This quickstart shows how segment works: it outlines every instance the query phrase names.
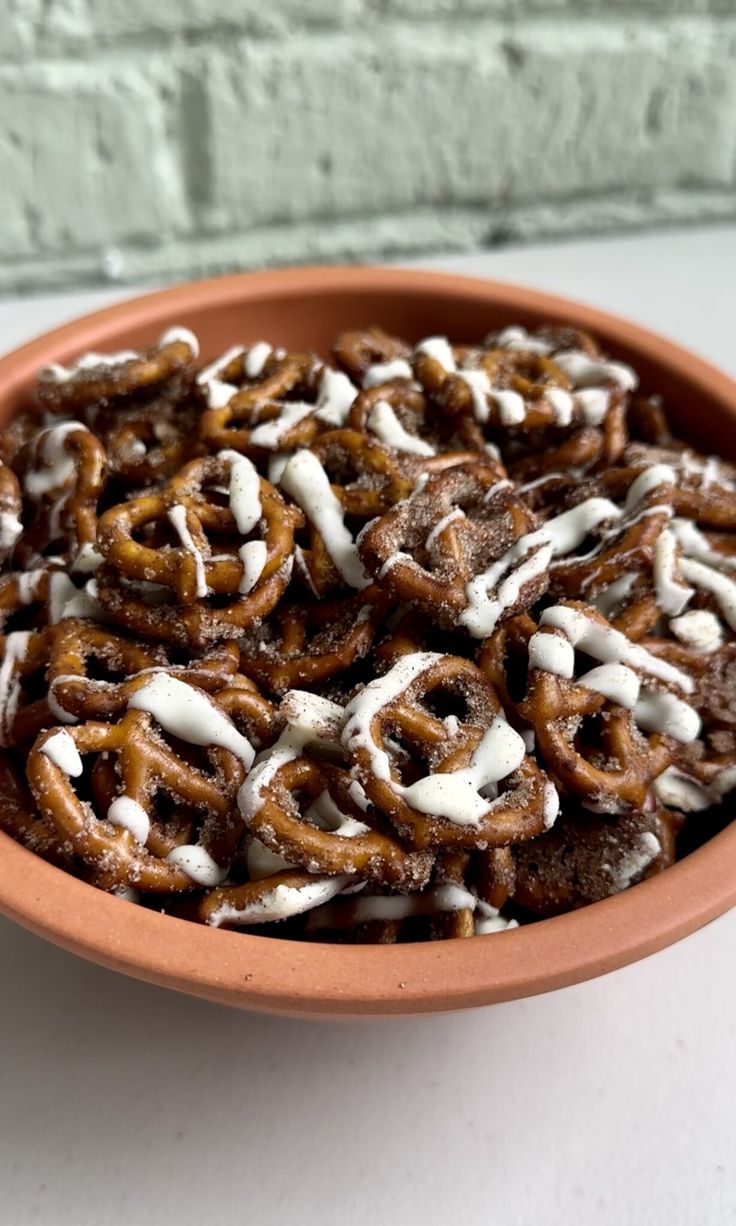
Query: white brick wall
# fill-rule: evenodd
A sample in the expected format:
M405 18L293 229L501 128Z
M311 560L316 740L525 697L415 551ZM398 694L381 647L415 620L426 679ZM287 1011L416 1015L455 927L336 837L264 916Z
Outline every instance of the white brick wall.
M736 214L736 4L731 0L640 0L490 0L213 0L0 0L0 289L122 276L154 278L289 260L326 259L495 242L510 238Z

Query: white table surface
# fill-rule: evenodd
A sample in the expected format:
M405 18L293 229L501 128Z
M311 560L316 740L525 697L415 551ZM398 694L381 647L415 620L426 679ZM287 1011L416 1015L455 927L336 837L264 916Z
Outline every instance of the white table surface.
M736 1221L736 986L733 971L736 911L662 954L597 981L536 999L430 1020L338 1025L269 1020L201 1003L97 969L0 920L0 1221L8 1226L147 1226L222 1223L375 1226L375 1222L476 1226L718 1226ZM736 374L736 226L717 229L532 248L424 261L426 265L522 282L573 296L630 316L673 336ZM119 290L0 303L0 345L10 347L46 328L126 294Z

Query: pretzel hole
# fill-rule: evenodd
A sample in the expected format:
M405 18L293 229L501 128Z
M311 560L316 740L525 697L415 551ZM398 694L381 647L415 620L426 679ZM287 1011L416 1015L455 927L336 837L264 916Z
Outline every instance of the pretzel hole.
M131 675L130 671L118 660L114 656L106 655L104 651L91 651L83 660L83 674L86 679L92 681L106 682L112 684L123 682Z
M428 746L420 745L404 735L396 725L385 725L382 731L382 743L392 762L392 774L403 786L409 786L427 775L431 769L431 754Z
M449 718L456 720L462 725L470 721L470 709L467 697L455 688L438 686L426 694L422 700L422 706L427 709L430 714L443 721Z
M579 753L592 765L598 769L619 770L625 765L611 755L607 742L607 725L610 714L605 709L586 716L580 721L574 737L574 744Z
M348 513L344 514L344 521L347 528L354 540L367 522L365 516Z
M515 703L519 703L523 701L527 693L528 687L528 651L521 652L511 649L507 646L503 659L503 671L506 681L506 685L510 699Z
M33 604L25 605L10 612L2 622L2 635L8 635L17 631L25 631L37 624L42 607L41 602L33 602Z

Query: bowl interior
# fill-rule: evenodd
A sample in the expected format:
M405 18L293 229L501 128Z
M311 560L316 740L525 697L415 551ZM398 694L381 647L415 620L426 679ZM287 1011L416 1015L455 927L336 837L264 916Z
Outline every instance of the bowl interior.
M307 944L206 929L118 901L50 866L0 833L0 910L52 940L105 965L185 991L245 1007L318 1016L428 1012L481 1004L544 991L612 969L665 945L720 914L736 901L736 830L728 829L659 877L587 909L499 935L423 946L355 947ZM180 287L120 305L57 330L0 361L0 421L7 421L27 399L39 364L49 360L68 361L83 351L148 346L163 328L175 322L192 328L200 338L204 359L213 358L233 344L265 339L292 348L313 348L326 357L332 340L340 331L376 323L413 341L436 333L471 342L506 324L569 323L593 331L613 356L631 363L640 374L642 391L661 393L678 432L699 447L736 459L736 384L691 354L627 322L564 300L509 286L432 274L374 269L305 269L218 279Z

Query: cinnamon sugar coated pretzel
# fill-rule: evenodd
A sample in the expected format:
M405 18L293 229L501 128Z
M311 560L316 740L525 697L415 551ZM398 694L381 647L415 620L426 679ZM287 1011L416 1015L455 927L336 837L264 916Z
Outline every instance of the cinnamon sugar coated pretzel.
M200 359L198 339L185 327L170 328L146 350L87 355L40 370L35 400L0 437L0 828L33 851L106 892L198 923L309 940L388 943L489 934L601 900L660 872L726 823L723 801L736 787L736 465L699 454L672 434L657 388L639 388L636 373L575 328L509 326L463 344L438 335L412 343L375 327L341 334L329 354L297 353L263 340Z

